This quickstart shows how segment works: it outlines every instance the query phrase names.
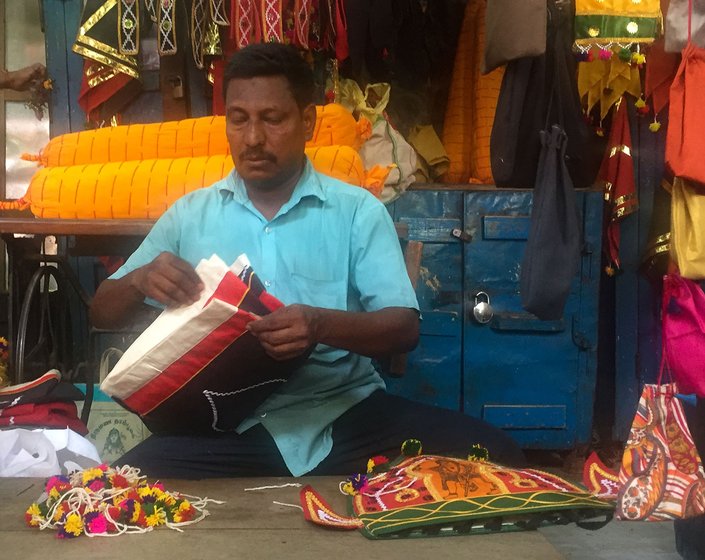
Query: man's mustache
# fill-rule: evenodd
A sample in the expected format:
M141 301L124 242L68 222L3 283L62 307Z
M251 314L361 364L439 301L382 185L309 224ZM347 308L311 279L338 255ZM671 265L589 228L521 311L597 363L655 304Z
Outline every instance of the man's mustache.
M240 159L245 161L250 160L264 160L274 162L276 162L276 155L267 152L257 151L245 151L240 154Z

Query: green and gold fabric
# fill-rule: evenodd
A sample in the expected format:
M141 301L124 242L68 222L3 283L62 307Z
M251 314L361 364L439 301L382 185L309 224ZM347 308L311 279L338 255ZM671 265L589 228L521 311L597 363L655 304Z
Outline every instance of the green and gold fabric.
M576 0L575 31L575 43L579 46L609 46L613 44L650 43L662 32L662 20L660 8L660 0Z

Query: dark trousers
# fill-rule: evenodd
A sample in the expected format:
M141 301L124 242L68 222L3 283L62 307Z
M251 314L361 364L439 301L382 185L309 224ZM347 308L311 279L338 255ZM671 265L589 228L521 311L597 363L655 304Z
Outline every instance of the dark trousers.
M686 560L705 560L705 514L693 518L682 520L676 520L674 524L676 545L677 552ZM686 413L689 427L701 459L705 459L705 399L699 398L694 411L689 406L684 406Z
M424 405L378 390L337 419L333 425L333 450L309 475L349 475L365 472L368 459L375 455L386 455L390 460L399 456L402 442L412 437L423 443L423 453L452 455L466 457L474 444L480 444L489 450L491 461L511 466L525 465L522 451L509 435L483 421L457 412ZM263 426L257 425L242 434L229 433L210 435L153 435L116 461L117 465L129 465L141 468L142 474L150 477L191 479L225 477L291 476L272 438Z

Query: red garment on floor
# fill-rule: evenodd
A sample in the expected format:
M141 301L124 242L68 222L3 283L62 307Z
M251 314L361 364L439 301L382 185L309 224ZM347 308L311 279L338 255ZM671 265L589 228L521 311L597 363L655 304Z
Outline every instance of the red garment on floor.
M49 403L32 403L13 406L0 410L0 427L34 427L57 428L69 428L82 435L86 435L88 430L83 422L79 419L75 402L51 402Z

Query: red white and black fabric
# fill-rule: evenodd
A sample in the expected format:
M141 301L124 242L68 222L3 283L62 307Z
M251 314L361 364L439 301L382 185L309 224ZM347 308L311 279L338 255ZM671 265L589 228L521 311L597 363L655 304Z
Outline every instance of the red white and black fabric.
M83 393L71 383L61 381L61 375L58 370L52 369L36 379L23 383L0 388L0 411L7 408L32 403L69 402L83 400Z
M84 70L78 98L78 104L84 111L88 120L95 125L101 126L112 118L117 116L124 108L142 92L142 85L140 81L133 78L110 67L91 60L84 60Z
M37 379L20 384L13 385L6 387L0 389L0 410L23 403L34 402L45 397L57 386L61 379L61 375L58 370L52 369Z
M258 341L246 328L249 322L282 306L281 302L266 292L243 254L229 268L215 255L195 267L205 286L201 299L190 306L165 310L125 353L101 385L101 389L128 409L140 415L149 429L156 433L200 433L232 431L287 378L302 360L278 361L268 356Z

